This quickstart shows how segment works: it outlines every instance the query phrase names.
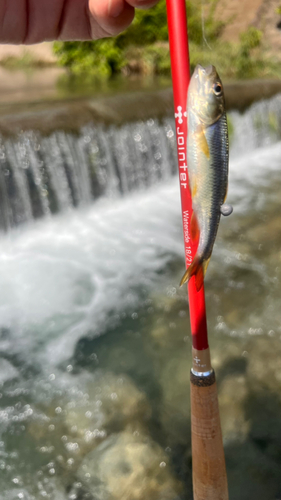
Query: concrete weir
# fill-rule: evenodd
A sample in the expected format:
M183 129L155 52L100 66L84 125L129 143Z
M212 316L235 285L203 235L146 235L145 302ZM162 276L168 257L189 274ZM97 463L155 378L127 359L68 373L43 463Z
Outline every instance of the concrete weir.
M19 103L0 107L0 134L5 137L16 135L20 132L30 130L37 131L44 135L48 135L54 131L61 130L74 133L79 131L82 126L91 123L98 123L119 125L123 123L147 119L151 117L161 118L173 114L173 99L172 90L168 88L157 91L145 91L120 94L113 96L98 98L76 98L64 100L58 100L39 102ZM229 83L224 84L227 110L235 110L243 111L254 102L271 97L281 92L281 80L249 80Z

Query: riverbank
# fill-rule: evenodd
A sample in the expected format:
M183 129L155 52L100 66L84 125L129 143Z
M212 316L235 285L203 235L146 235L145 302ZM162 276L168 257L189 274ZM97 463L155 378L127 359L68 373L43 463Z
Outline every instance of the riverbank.
M53 52L53 42L45 42L41 43L32 45L20 45L8 44L0 45L0 65L4 67L15 67L32 66L32 67L56 65L57 63L57 59Z

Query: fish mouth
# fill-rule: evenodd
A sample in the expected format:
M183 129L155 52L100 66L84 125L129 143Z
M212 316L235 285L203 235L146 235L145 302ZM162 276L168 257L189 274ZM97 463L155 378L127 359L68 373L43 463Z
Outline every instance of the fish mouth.
M195 78L202 77L210 76L214 71L214 67L213 65L209 65L206 67L205 68L199 64L195 67L194 74Z

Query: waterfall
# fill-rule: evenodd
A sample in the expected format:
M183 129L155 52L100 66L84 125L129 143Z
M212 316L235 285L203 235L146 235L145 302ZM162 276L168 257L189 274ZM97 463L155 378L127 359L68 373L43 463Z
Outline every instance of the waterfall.
M42 216L47 216L53 213L65 211L69 208L88 204L101 196L117 196L136 190L143 189L166 178L176 171L176 156L173 118L167 118L160 122L156 119L150 119L145 122L106 127L102 125L90 125L83 127L77 135L58 130L45 138L35 131L22 132L16 139L0 139L0 156L1 226L5 229Z
M5 230L13 226L44 216L66 211L73 207L87 205L101 196L112 197L125 195L134 190L142 190L174 175L177 170L176 147L174 121L171 116L160 120L156 118L118 125L90 124L81 128L77 134L58 130L46 136L36 131L23 131L17 137L9 138L0 137L0 227ZM238 156L242 153L279 141L281 134L281 94L270 99L253 104L244 114L235 111L228 113L231 151L232 156Z
M280 140L281 136L281 94L270 99L260 101L255 103L242 114L236 111L232 111L228 116L230 141L231 152L234 157L274 143Z

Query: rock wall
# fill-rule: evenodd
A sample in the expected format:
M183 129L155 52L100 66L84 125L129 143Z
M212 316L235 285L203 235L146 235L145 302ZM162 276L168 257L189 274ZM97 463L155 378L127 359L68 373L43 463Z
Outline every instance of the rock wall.
M215 18L226 23L222 36L222 40L233 42L239 42L239 38L242 32L251 26L255 27L262 31L263 35L263 45L268 55L276 57L280 60L281 38L281 15L277 13L280 6L280 0L219 0L215 10Z

